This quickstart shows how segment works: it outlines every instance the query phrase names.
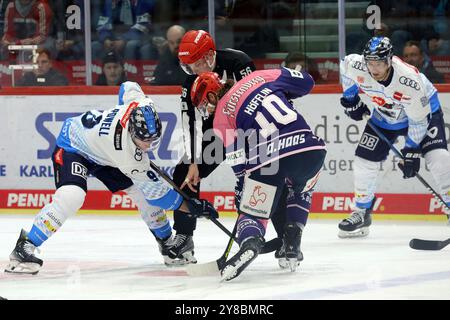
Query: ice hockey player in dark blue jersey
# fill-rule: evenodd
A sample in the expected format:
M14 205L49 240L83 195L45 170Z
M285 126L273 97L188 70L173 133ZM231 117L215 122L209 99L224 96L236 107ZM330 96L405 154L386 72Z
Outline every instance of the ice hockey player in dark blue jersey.
M314 135L304 118L294 109L291 100L308 94L314 86L314 81L308 73L286 68L279 69L256 71L235 83L229 80L223 85L217 74L210 72L201 74L196 80L191 91L192 100L202 114L214 118L214 131L222 140L226 149L226 160L232 167L237 179L236 194L236 204L239 215L237 234L240 251L230 259L222 271L223 280L228 281L238 276L258 255L264 243L264 237L268 221L282 201L282 195L286 197L286 223L284 227L283 246L277 253L280 267L295 271L303 257L300 247L301 237L308 218L313 188L317 181L326 154L325 145L322 139Z

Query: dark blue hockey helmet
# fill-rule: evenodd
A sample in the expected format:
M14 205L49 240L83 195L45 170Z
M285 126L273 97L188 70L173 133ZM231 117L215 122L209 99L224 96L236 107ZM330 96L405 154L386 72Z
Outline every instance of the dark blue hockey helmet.
M389 38L385 37L372 37L367 43L364 49L363 54L365 61L385 61L389 63L393 55L393 47Z
M151 149L155 148L159 145L162 133L162 125L153 103L150 99L145 99L144 101L140 102L138 106L133 109L130 115L129 124L129 129L131 136L145 142L151 142Z

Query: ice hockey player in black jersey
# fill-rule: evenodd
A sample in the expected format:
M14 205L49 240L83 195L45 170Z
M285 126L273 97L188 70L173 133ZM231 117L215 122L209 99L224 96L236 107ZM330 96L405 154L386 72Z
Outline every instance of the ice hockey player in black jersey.
M180 43L178 56L182 67L188 75L182 87L181 106L181 112L185 154L175 169L173 179L190 197L199 198L200 180L207 177L223 160L223 156L212 153L206 163L203 152L207 146L217 142L222 149L222 143L214 138L209 141L203 140L204 133L208 130L212 130L212 120L201 116L191 102L190 92L192 85L198 74L208 71L213 71L219 74L222 79L230 79L239 80L256 69L252 59L241 51L230 49L217 50L213 39L208 32L201 30L190 30L183 37ZM178 210L174 210L174 216L175 242L176 246L171 250L179 256L190 250L193 254L194 245L192 237L196 226L196 218L188 217Z

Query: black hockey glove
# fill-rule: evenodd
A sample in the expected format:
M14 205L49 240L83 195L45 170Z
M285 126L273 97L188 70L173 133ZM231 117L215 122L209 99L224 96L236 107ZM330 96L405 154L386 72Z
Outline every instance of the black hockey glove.
M345 108L345 114L351 118L352 119L358 121L363 120L363 116L366 114L370 115L371 114L369 109L366 104L364 104L360 99L358 95L354 101L350 101L346 99L342 96L340 100L342 106Z
M404 159L403 163L399 163L398 165L401 170L402 170L404 179L410 178L415 176L416 172L419 172L420 168L420 165L421 149L406 147L401 150Z
M202 199L198 199L192 198L186 202L190 212L188 215L199 218L204 217L209 218L213 218L217 219L219 216L217 211L211 203L206 200Z

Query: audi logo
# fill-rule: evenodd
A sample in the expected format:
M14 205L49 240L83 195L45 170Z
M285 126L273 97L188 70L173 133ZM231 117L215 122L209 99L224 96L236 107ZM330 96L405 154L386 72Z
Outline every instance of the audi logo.
M405 77L406 76L402 76L399 78L399 82L404 85L412 88L418 91L419 89L420 91L420 87L418 82L409 78Z

